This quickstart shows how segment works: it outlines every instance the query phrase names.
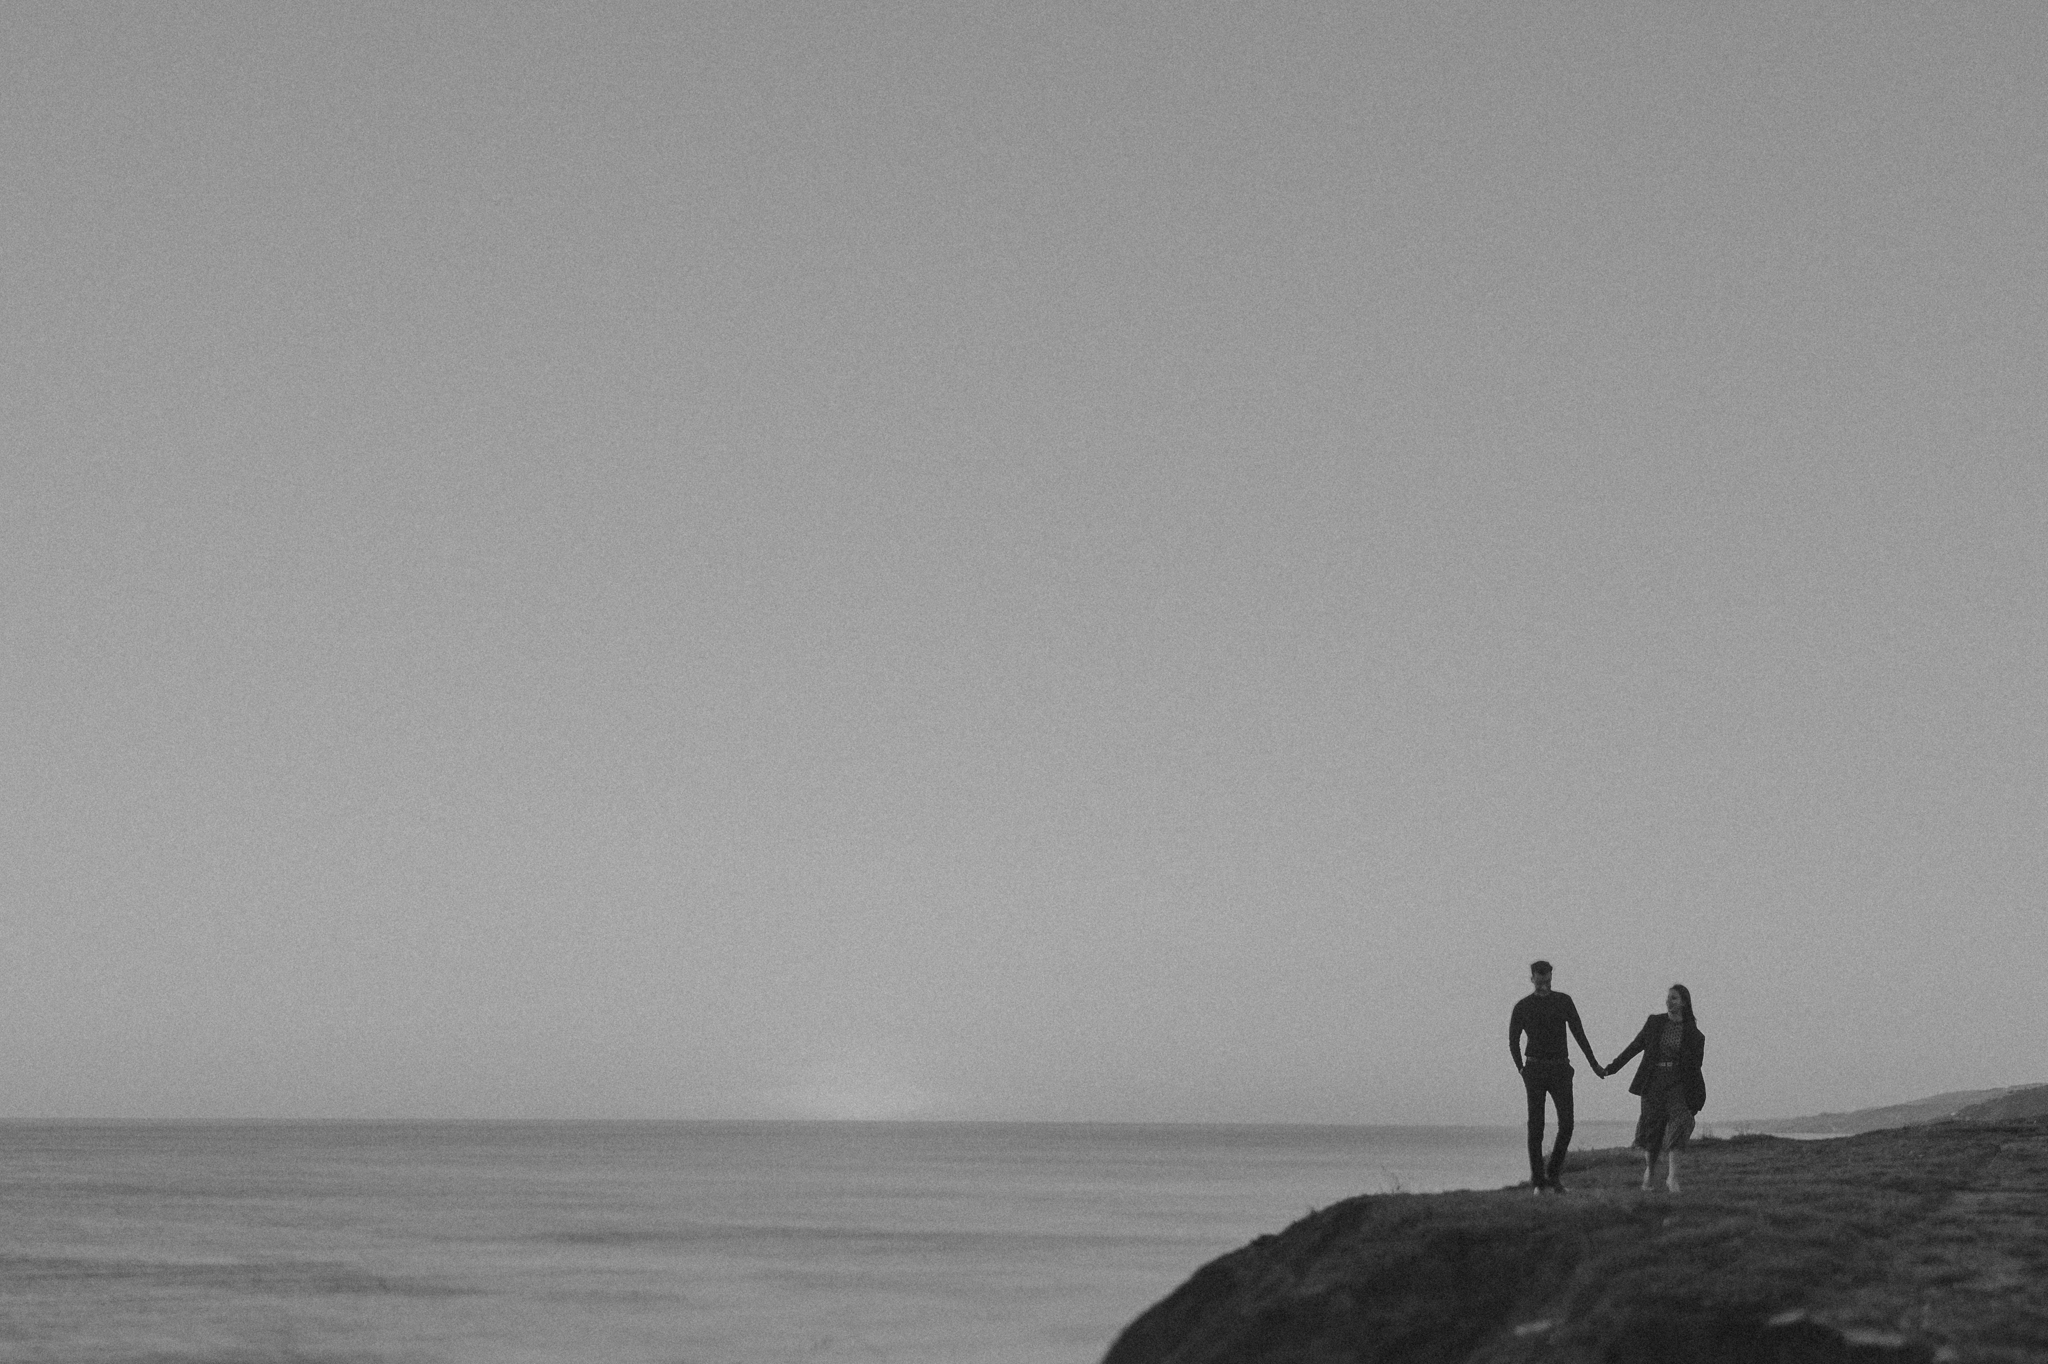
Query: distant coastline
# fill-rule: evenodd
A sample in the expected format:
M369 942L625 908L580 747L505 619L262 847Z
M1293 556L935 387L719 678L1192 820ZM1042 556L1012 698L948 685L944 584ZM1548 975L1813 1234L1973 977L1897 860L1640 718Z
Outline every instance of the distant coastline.
M1950 1092L1898 1104L1788 1118L1718 1121L1710 1125L1715 1132L1724 1135L1755 1133L1788 1136L1842 1136L1954 1119L1997 1121L2048 1114L2048 1084L2035 1084Z

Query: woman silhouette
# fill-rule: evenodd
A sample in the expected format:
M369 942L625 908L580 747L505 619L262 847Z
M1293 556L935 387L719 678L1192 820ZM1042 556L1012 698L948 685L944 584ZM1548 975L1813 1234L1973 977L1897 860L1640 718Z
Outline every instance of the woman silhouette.
M1667 993L1665 1012L1650 1014L1636 1038L1599 1074L1608 1075L1618 1072L1626 1061L1640 1051L1643 1058L1629 1091L1641 1097L1642 1105L1633 1145L1644 1151L1646 1159L1641 1188L1650 1191L1655 1160L1660 1150L1667 1155L1666 1189L1676 1194L1680 1188L1677 1153L1689 1142L1696 1114L1705 1104L1705 1086L1702 1071L1705 1040L1696 1023L1688 988L1675 983Z

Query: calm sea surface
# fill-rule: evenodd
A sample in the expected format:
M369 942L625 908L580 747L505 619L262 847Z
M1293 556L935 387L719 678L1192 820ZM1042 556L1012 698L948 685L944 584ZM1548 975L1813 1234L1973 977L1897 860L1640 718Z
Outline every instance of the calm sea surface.
M885 1361L895 1364L1046 1364L1097 1361L1118 1329L1211 1258L1353 1193L1505 1186L1523 1175L1522 1134L1513 1128L727 1123L314 1123L213 1125L0 1125L0 1361L383 1364L648 1361L676 1364ZM1626 1124L1580 1123L1579 1147L1626 1143Z

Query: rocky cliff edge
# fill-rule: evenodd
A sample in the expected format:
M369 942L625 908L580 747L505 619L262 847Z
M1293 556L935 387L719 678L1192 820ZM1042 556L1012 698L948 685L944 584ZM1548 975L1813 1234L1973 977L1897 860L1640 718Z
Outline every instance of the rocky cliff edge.
M1520 1361L1683 1364L1687 1361L1905 1361L1964 1364L2048 1360L2048 1118L1946 1123L1814 1142L1752 1135L1697 1143L1682 1161L1683 1192L1640 1192L1641 1157L1621 1149L1574 1156L1563 1195L1532 1196L1526 1186L1494 1192L1368 1195L1338 1203L1210 1263L1120 1334L1103 1364L1361 1364L1365 1361L1492 1364Z

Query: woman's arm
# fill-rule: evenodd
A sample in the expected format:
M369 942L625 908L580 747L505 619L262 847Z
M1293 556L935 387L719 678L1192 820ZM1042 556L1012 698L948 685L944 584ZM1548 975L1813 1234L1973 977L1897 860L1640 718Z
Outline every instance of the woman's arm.
M1648 1044L1649 1029L1645 1026L1628 1047L1615 1058L1606 1069L1604 1073L1610 1075L1619 1071L1628 1060L1644 1050Z
M1695 1114L1705 1107L1706 1091L1702 1070L1705 1045L1704 1036L1695 1029L1686 1049L1688 1054L1684 1071L1684 1103Z

